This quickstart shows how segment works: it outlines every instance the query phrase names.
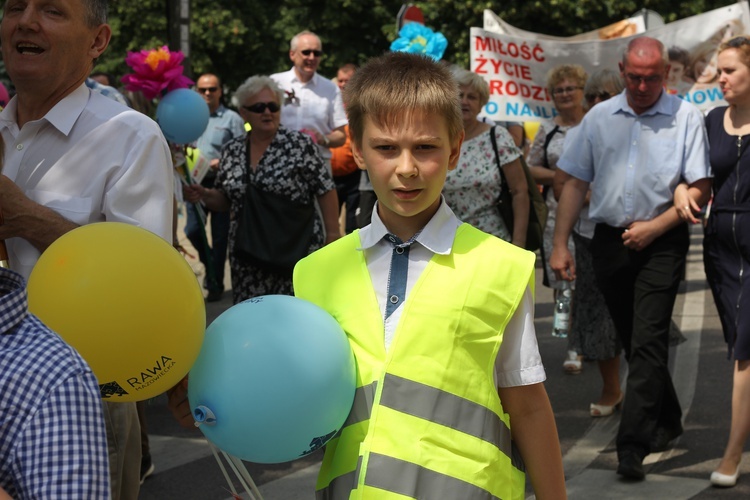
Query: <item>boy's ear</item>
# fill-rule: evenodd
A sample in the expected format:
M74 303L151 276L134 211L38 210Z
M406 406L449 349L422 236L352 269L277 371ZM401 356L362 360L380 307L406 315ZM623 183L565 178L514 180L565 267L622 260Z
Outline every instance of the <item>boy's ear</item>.
M465 136L465 132L461 131L460 135L457 139L455 144L451 146L451 149L449 159L448 170L452 170L456 168L460 156L461 146Z
M366 167L364 159L361 148L362 147L353 140L351 143L351 148L354 159L358 166L359 170L366 170Z

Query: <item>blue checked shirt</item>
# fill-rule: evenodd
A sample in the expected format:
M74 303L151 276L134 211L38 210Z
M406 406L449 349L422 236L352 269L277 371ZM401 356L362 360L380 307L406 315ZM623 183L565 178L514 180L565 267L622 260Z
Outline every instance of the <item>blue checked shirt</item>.
M24 280L19 274L0 268L0 486L15 499L111 499L106 434L97 380L84 360L56 334L50 330L29 312Z

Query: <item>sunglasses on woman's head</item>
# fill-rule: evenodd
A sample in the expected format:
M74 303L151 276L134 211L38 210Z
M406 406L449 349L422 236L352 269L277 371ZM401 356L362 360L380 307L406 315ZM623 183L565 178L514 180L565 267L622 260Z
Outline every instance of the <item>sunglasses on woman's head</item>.
M598 98L602 101L604 101L610 98L611 94L605 91L604 91L594 94L589 94L585 95L585 99L588 101L593 101L597 99Z
M730 48L738 48L744 45L749 44L750 44L750 39L744 36L736 36L728 41L727 43L726 41L726 46Z
M267 109L273 113L280 111L280 106L275 102L260 102L252 105L248 106L243 105L242 107L246 110L250 112L257 113L263 113Z

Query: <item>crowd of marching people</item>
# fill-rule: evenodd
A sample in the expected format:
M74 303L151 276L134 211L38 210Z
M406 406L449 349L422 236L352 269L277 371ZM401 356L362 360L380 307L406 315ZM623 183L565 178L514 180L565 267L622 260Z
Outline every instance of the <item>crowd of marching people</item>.
M668 369L672 313L689 248L689 224L705 225L704 264L734 368L731 429L722 461L709 479L717 487L737 484L742 452L750 432L750 323L743 308L750 296L743 274L750 257L748 148L750 133L750 40L741 35L722 42L712 63L727 105L703 113L665 88L673 66L681 64L681 52L645 35L631 39L617 66L589 74L576 63L553 67L545 83L556 112L530 138L520 122L494 122L482 115L491 93L487 82L474 72L417 55L392 52L358 66L343 64L332 81L317 72L325 51L319 35L305 30L290 39L288 72L251 76L236 89L225 88L218 74L199 75L194 88L209 106L208 126L193 145L208 166L200 183L180 182L174 173L175 156L154 122L142 114L122 111L143 101L105 74L91 72L111 37L104 0L64 0L61 16L41 0L9 0L0 27L4 63L16 91L1 113L0 239L6 240L10 270L0 269L4 325L0 341L0 498L137 498L140 484L153 472L143 404L101 402L94 375L83 359L28 311L24 283L41 254L65 233L92 222L117 221L141 226L177 246L176 208L186 204L186 234L204 267L206 302L222 300L228 258L233 304L270 294L295 295L326 309L344 328L357 360L357 391L351 416L327 446L317 488L324 499L386 490L415 498L436 498L450 490L455 498L524 498L526 473L538 499L565 498L564 474L553 411L542 382L556 369L542 366L534 326L534 266L538 259L545 286L572 305L562 372L580 374L584 360L596 362L603 388L587 410L592 418L621 417L616 441L619 476L642 481L646 455L667 449L683 432L681 407ZM194 426L186 378L167 392L169 408L181 426ZM619 380L622 355L628 367L627 379ZM541 193L546 209L533 203Z

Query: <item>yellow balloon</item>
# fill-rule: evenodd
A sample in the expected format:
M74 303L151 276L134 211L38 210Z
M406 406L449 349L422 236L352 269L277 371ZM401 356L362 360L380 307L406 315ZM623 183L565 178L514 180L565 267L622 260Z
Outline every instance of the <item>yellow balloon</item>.
M147 230L123 223L106 222L82 226L62 236L43 253L32 271L28 284L29 309L78 351L88 363L99 380L101 395L107 401L124 402L141 401L158 395L176 384L188 373L199 353L206 326L205 309L201 289L191 268L178 251L165 241Z
M533 142L535 136L540 126L540 122L531 122L527 121L523 123L526 136L530 142Z

